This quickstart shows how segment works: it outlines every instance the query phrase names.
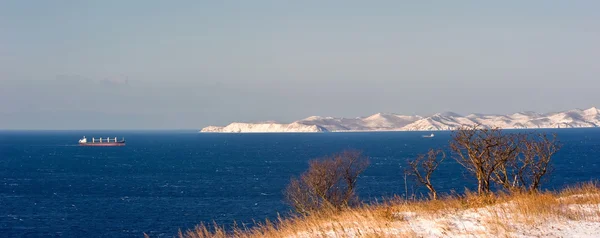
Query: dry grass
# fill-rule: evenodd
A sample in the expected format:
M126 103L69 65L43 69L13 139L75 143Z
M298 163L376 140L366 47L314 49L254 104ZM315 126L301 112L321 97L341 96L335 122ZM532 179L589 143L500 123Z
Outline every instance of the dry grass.
M340 212L328 211L305 217L290 217L285 219L279 218L276 222L266 221L251 228L236 226L231 232L215 224L209 225L201 224L194 229L179 234L180 237L200 238L209 237L411 237L434 236L454 236L463 235L479 237L484 236L510 237L520 234L542 236L549 232L544 226L557 221L580 221L597 222L600 226L600 187L595 183L589 183L565 189L559 192L504 194L481 196L469 192L459 197L444 197L434 201L408 201L397 199L378 205L368 205Z

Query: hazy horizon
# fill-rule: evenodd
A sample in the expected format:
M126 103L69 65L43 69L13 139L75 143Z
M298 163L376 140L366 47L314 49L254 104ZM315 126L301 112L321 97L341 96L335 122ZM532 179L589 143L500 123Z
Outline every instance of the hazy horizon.
M43 2L3 1L0 5L0 91L0 129L198 129L210 125L225 125L231 122L274 121L289 122L315 115L352 118L366 116L381 112L411 115L427 115L448 111L459 113L508 114L523 111L544 113L599 106L600 64L596 59L600 53L600 1L556 1L452 2L421 3L393 1L362 2L358 1L300 2L257 1L253 2L211 2L185 1L174 3L157 1Z

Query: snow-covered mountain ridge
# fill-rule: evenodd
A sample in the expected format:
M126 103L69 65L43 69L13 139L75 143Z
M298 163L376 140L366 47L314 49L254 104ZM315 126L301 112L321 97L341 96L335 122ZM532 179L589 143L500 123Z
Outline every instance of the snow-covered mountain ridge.
M600 109L593 107L585 110L577 109L560 112L542 114L531 112L521 112L508 115L494 115L472 114L465 116L450 112L439 113L429 116L408 116L389 113L378 113L367 117L351 118L338 118L313 116L287 124L274 122L252 123L241 123L235 122L223 127L211 126L203 128L200 132L245 133L290 132L336 132L359 131L424 131L453 130L463 126L477 125L488 128L516 129L539 128L569 128L600 127Z

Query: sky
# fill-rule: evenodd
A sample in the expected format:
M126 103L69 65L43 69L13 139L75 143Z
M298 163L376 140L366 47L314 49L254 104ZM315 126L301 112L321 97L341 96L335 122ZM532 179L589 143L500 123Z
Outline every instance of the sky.
M6 0L0 2L0 129L198 129L210 125L225 125L235 121L250 122L271 120L289 122L311 116L358 117L383 112L410 115L428 115L440 112L503 114L525 111L549 112L600 106L600 1L346 1L197 1L112 0L96 1L32 1Z

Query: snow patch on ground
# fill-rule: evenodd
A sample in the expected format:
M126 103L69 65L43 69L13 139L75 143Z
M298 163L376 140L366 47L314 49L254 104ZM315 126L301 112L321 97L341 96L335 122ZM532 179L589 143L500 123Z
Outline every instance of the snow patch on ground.
M559 206L558 209L565 209L577 215L577 219L570 217L552 215L536 216L515 213L515 204L510 202L479 208L475 208L458 211L454 210L440 211L434 213L400 212L394 214L396 220L384 226L378 225L371 225L364 221L357 221L353 222L341 221L326 224L318 229L300 232L288 237L352 237L373 235L375 237L524 237L600 237L600 204L567 204ZM564 199L577 199L577 196L589 196L587 195L575 195ZM370 224L381 224L376 222Z
M600 220L596 219L584 220L572 220L563 217L543 218L528 218L537 221L529 224L522 222L518 219L515 219L514 214L507 214L500 207L494 206L494 207L475 209L469 209L461 212L444 214L435 216L410 214L404 216L410 227L415 232L417 237L494 237L498 236L507 237L598 237L600 234ZM582 205L569 205L568 209L597 216L598 204L584 206Z

